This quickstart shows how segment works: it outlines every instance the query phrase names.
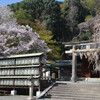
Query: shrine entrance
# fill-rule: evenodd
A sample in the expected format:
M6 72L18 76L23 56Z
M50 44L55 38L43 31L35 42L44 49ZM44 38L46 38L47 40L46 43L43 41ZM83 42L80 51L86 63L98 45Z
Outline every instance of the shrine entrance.
M71 80L72 82L76 82L79 78L85 78L86 81L88 78L96 78L100 77L100 72L97 70L100 70L99 68L99 64L98 66L94 64L89 62L88 59L89 56L92 55L96 55L94 54L98 51L100 51L99 46L99 44L95 44L96 45L94 48L94 43L93 42L89 42L85 41L86 42L81 42L67 43L63 43L67 49L65 52L67 55L71 54L72 56L72 69ZM78 61L77 63L78 58L80 58L82 62L82 64L80 68L77 66Z

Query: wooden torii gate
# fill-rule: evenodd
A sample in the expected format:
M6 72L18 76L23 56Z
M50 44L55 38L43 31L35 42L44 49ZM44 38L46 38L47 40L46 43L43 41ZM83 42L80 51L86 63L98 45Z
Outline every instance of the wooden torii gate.
M72 75L71 80L72 82L76 82L77 80L77 66L76 68L77 62L77 54L80 54L80 56L83 56L84 53L87 57L88 56L92 53L93 54L98 51L100 51L100 43L95 43L87 41L83 41L81 42L73 42L67 43L69 42L65 43L62 44L64 44L66 48L71 47L73 47L69 50L67 50L66 49L65 54L72 54ZM81 48L84 47L83 49Z

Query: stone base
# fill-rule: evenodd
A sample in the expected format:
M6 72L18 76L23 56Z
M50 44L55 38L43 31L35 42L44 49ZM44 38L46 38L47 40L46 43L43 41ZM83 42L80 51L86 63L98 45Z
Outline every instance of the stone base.
M17 93L17 91L15 90L11 90L11 95L16 95Z
M30 97L28 98L26 99L28 100L34 100L34 99Z
M71 80L73 82L77 82L77 77L72 77Z
M85 78L85 81L88 82L100 82L100 78Z
M36 93L36 97L39 97L41 93L42 92L38 91Z

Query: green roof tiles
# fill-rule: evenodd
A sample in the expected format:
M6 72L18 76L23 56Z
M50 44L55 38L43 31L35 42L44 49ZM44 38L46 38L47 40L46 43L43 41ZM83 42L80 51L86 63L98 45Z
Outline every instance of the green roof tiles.
M72 66L72 60L63 60L61 61L57 61L53 64L52 65L52 66L57 67L63 67ZM78 61L77 65L81 65L83 63L79 62Z

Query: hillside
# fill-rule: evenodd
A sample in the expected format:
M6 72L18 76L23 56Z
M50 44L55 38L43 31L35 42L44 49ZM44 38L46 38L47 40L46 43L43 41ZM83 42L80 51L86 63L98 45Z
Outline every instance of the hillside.
M64 2L60 2L53 0L23 0L21 2L9 5L12 10L15 14L17 19L18 24L23 25L28 25L32 27L33 28L33 32L37 32L40 36L40 38L44 40L48 43L48 47L53 50L48 54L48 58L51 59L55 60L57 59L61 59L61 57L60 56L63 51L61 51L61 45L58 44L62 42L77 41L90 40L93 34L92 27L93 26L86 24L90 18L92 18L98 15L99 15L100 10L100 6L99 0L65 0ZM53 54L53 56L52 57L49 55Z

